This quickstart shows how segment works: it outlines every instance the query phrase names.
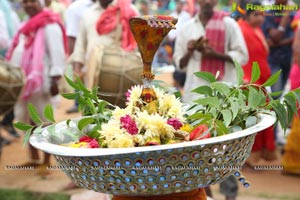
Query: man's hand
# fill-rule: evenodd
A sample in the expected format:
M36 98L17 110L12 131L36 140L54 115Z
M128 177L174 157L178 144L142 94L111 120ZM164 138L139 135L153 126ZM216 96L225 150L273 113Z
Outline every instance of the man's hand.
M203 48L202 53L203 57L213 58L217 58L218 56L217 52L212 48L208 45L204 47Z
M207 44L205 45L204 46L202 52L202 56L208 58L213 58L222 60L233 63L233 61L231 57L230 56L223 53L220 53L216 51L211 47Z
M190 40L187 44L187 48L189 52L193 52L195 49L196 44L196 40Z

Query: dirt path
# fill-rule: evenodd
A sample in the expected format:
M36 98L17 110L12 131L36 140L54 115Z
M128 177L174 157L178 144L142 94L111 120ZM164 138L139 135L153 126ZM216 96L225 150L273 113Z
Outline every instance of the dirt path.
M69 180L66 175L64 175L62 171L56 170L51 171L49 176L45 179L44 179L37 175L37 170L11 170L12 165L13 166L19 165L27 161L28 157L27 152L27 148L22 146L22 138L14 140L14 141L11 145L7 146L3 149L2 156L0 163L0 188L21 188L35 191L46 192L55 192L62 191L62 188L68 184ZM243 200L300 200L300 177L285 176L281 174L281 171L272 170L274 171L265 171L243 172L243 174L251 184L250 189L245 189L240 185L239 195L238 199ZM77 116L80 114L66 115L64 111L72 106L73 102L63 99L62 100L56 112L56 118L58 121ZM221 200L225 198L218 193L218 184L212 187L216 200ZM66 192L74 194L85 191L83 188ZM280 159L275 162L266 164L273 165L280 165ZM52 164L55 165L55 161L52 156ZM4 136L8 135L3 131Z

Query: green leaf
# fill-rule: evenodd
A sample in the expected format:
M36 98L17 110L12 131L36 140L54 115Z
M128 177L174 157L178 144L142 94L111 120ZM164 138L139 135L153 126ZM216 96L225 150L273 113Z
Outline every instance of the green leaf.
M281 72L281 70L280 70L275 73L270 76L272 77L269 77L269 78L262 86L266 87L274 85L278 80L280 76Z
M202 79L208 82L209 83L217 82L216 81L216 79L214 75L208 72L197 72L195 73L194 73L197 77Z
M96 125L91 131L89 131L88 135L89 137L98 139L100 136L101 134L97 131L101 130L101 126L100 125Z
M93 98L97 99L97 96L99 88L100 87L96 86L92 88L92 92Z
M97 108L98 109L98 113L103 113L104 112L106 107L108 104L106 101L102 100L100 100L100 101Z
M265 106L266 104L266 96L264 92L261 90L263 89L259 89L258 93L259 97L258 101L257 99L258 102L258 106Z
M216 128L217 134L218 136L227 134L229 131L229 129L225 126L223 122L219 120L216 120Z
M291 91L291 92L295 97L297 100L298 104L300 104L300 88L298 88Z
M237 115L239 111L240 107L240 104L238 103L238 99L234 97L230 97L229 100L231 108L232 115L232 119L234 119Z
M249 91L248 102L248 106L251 108L255 108L257 107L259 103L258 101L260 98L258 91L253 87L251 86L249 86Z
M28 109L29 115L32 121L36 124L41 124L42 122L42 120L41 120L39 115L36 109L32 103L29 103L27 107Z
M54 112L52 106L49 104L45 106L44 111L44 115L49 121L54 122L55 122L54 116Z
M194 101L197 103L203 105L209 105L215 107L219 107L220 103L219 104L219 99L216 97L208 97L204 98L201 98Z
M274 100L269 103L269 107L270 105L271 107L275 112L277 117L277 119L279 122L284 132L285 132L285 131L289 124L287 122L287 113L285 107L281 104L279 100Z
M226 127L231 123L232 119L232 112L228 109L224 109L226 110L221 110L222 115L223 117L224 123Z
M243 83L244 72L240 64L236 61L234 61L234 63L237 73L237 77L238 85L242 85Z
M33 130L33 128L30 129L28 129L25 133L25 135L23 141L23 145L29 144L28 143Z
M283 101L286 105L288 109L288 123L290 123L292 121L294 114L298 114L297 108L297 104L296 97L290 92L288 93L287 94L283 96Z
M105 113L103 114L97 114L97 116L99 119L103 119L101 121L105 120L103 121L109 121L111 116L111 114L109 113Z
M67 93L61 94L65 99L74 100L78 98L80 94L77 92L75 93Z
M230 87L227 85L223 83L219 82L215 82L211 84L211 86L214 90L215 89L221 93L222 93L227 96L230 92Z
M192 91L192 92L205 95L210 96L212 96L212 90L209 86L205 85L202 85L204 86L201 86L193 90Z
M80 131L85 127L90 124L94 123L94 118L90 117L85 117L87 118L83 118L79 121L77 127L78 125L78 128Z
M64 76L67 82L70 86L76 90L79 90L79 88L77 84L75 82L65 75Z
M90 97L88 98L92 98L91 91L89 91L79 77L76 77L76 82L79 90L83 92L85 96Z
M18 130L26 131L33 128L34 126L20 122L17 122L13 124L15 128L20 129Z
M271 96L274 97L278 97L282 95L283 91L278 91L270 93Z
M253 62L252 66L252 70L251 79L250 83L255 83L260 77L260 72L261 74L259 66L257 62Z
M196 119L200 119L207 118L212 119L212 116L209 114L195 113L187 117L187 119L195 120Z

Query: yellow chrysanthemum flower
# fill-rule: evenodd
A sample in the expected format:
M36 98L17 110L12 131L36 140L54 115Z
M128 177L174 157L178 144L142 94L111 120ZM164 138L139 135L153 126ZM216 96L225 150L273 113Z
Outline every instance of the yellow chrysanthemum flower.
M193 127L192 126L188 124L184 124L180 129L180 130L190 133L193 129Z
M115 138L112 140L108 141L108 147L111 148L125 148L134 147L134 141L132 136L128 134L121 134L119 135Z

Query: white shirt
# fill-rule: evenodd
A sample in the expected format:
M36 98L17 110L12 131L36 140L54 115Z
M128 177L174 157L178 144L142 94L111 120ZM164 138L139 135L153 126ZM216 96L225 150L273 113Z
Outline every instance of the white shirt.
M228 17L224 17L225 29L226 33L225 40L225 54L229 55L232 59L236 61L242 65L247 63L248 57L247 47L240 29L238 25L232 18ZM176 39L174 55L173 57L177 67L179 67L179 62L182 57L187 54L187 45L188 41L193 40L197 40L200 36L204 36L205 30L197 14L195 17L183 25L182 29L179 30ZM197 98L200 96L190 91L202 85L208 84L205 81L195 76L194 73L200 71L201 53L195 50L192 56L189 61L186 69L187 73L186 81L184 87L183 102L191 102ZM236 83L236 72L235 68L233 64L225 61L225 71L223 79L225 81Z
M179 19L178 20L178 21L176 25L176 29L173 29L169 32L168 37L169 39L174 40L175 40L178 30L180 30L185 23L191 19L191 17L189 13L183 10L184 11L182 11L178 14L176 11L170 14L172 16Z
M70 5L65 12L66 33L68 35L66 36L75 37L76 39L79 29L79 23L84 12L92 5L93 5L93 1L91 0L78 0L70 4Z

